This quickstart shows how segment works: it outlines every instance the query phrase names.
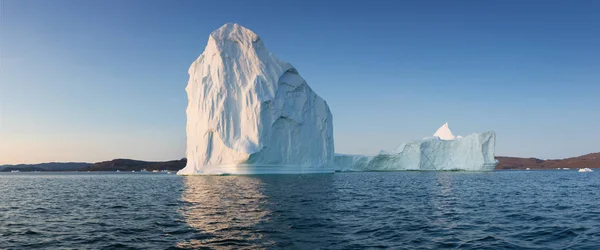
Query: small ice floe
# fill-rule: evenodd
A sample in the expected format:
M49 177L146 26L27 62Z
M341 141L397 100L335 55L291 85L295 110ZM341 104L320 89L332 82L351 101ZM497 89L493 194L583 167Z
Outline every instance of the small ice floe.
M530 168L526 168L526 171L532 170Z
M582 168L577 171L579 172L593 172L593 170L589 168Z

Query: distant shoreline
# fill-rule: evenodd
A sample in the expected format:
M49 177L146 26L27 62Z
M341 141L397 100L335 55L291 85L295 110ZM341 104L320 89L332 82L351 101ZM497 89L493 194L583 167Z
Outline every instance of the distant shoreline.
M95 163L55 163L26 164L10 165L0 165L0 172L10 172L14 170L18 170L22 172L33 172L37 171L42 172L115 172L118 170L124 172L129 172L133 171L138 172L144 169L150 172L157 170L177 171L185 167L187 160L184 158L179 160L166 161L162 162L145 161L126 159L117 159ZM535 158L521 158L517 157L495 156L499 163L494 170L552 170L570 168L568 169L591 168L600 168L600 152L596 153L592 153L576 157L554 160L543 160Z
M600 168L600 152L596 153L592 153L576 157L561 159L544 160L535 158L521 158L515 157L495 156L499 163L494 170L524 170L528 169L535 170L555 170L558 168L562 169L567 168L571 169L588 168Z
M117 170L125 172L140 171L144 169L150 172L155 170L160 171L166 170L169 171L177 171L185 167L187 161L185 158L180 160L167 161L163 162L155 162L126 159L117 159L95 163L51 163L31 164L9 165L0 165L0 172L10 172L14 170L18 170L24 172L33 172L37 171L42 172L76 172L74 171L83 172L91 171L90 172L104 171L107 172L116 172Z

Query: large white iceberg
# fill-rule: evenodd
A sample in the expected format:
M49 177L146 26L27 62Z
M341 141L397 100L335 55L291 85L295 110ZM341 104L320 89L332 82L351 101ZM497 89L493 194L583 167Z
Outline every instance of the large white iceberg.
M450 171L454 170L473 171L492 171L498 163L494 156L495 146L495 133L492 131L479 134L474 134L463 137L453 135L446 123L431 137L419 141L415 141L403 144L394 152L382 152L374 156L350 155L339 154L335 156L335 162L338 170L343 171L385 171L408 170Z
M228 23L210 34L208 42L204 51L189 69L190 78L186 90L188 96L187 119L187 166L177 173L183 175L207 174L305 173L324 172L333 171L334 149L332 115L326 102L315 93L292 65L278 59L267 50L257 34L239 25Z

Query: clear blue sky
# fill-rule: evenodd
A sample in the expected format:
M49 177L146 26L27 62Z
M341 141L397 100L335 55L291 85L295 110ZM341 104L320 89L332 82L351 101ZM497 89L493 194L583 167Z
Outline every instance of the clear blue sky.
M220 1L120 1L0 0L1 17L0 44L0 164L57 161L100 161L119 157L152 160L184 158L187 69L203 50L210 32L227 22L237 22L251 29L261 36L267 48L283 60L292 63L318 94L327 100L334 115L336 152L373 154L382 149L393 150L403 142L429 136L445 122L459 135L495 130L497 134L497 155L559 158L600 151L600 1L360 1Z

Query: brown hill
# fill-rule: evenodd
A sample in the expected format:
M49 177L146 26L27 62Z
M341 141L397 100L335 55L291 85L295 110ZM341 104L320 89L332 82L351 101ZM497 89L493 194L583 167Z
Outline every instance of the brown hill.
M157 170L162 170L177 171L184 168L186 164L187 160L185 159L163 162L151 162L135 160L127 159L116 159L109 161L95 163L91 165L81 169L81 171L114 171L118 170L123 171L129 171L133 170L138 171L145 169L148 171Z
M496 170L517 169L524 169L528 168L533 169L545 169L568 168L576 169L579 168L600 168L600 152L596 153L587 154L582 156L563 159L551 160L543 160L535 158L525 158L509 157L499 156L495 158L500 162L495 168Z

